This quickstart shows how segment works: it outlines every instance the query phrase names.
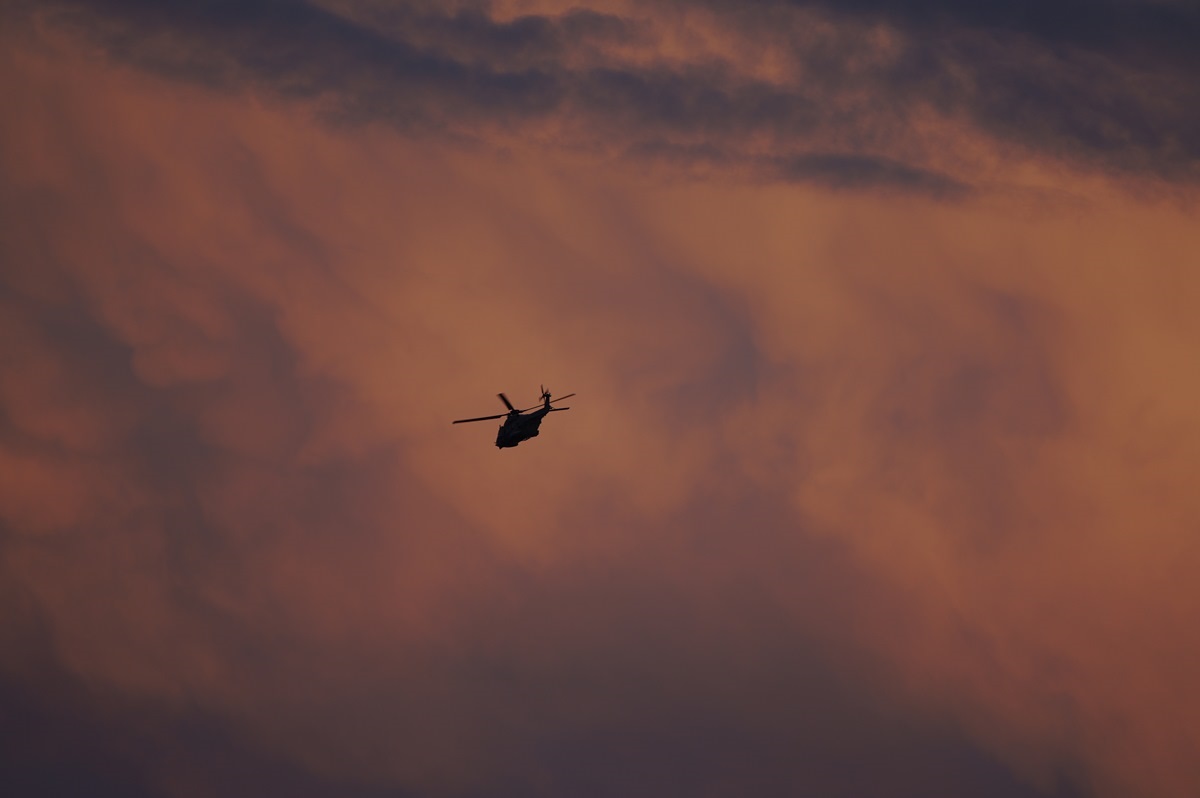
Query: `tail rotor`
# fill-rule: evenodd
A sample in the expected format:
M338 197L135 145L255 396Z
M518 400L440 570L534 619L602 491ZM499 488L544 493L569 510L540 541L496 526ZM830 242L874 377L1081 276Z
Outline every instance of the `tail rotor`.
M521 410L522 413L541 408L547 408L554 403L571 397L576 394L573 393L553 398L550 392L544 386L540 386L541 392L541 403ZM552 410L567 409L565 408L549 408Z

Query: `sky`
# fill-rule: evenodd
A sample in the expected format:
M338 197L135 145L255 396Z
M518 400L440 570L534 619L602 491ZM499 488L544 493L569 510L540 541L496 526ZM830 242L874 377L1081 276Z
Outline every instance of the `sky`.
M1200 450L1200 10L1188 0L950 0L553 2L12 0L0 7L0 757L10 795L472 798L648 796L1095 798L1195 796L1200 788L1200 492L1194 489ZM498 451L493 422L452 426L451 420L535 404L541 386L574 396L533 441Z

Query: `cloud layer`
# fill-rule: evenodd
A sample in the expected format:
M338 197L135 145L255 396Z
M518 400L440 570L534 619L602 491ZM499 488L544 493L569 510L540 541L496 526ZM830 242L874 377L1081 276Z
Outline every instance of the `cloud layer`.
M6 763L25 793L192 795L1190 795L1199 780L1200 706L1188 690L1200 662L1193 466L1199 451L1195 253L1195 57L1184 44L1197 19L1186 5L1100 4L1081 26L1074 4L637 4L563 10L528 4L111 3L10 8L0 86L13 115L1 126L0 299L0 703ZM541 383L580 396L531 443L498 453L490 424L450 428L449 419L494 412L496 390L529 405Z
M546 146L636 159L668 149L698 168L723 168L774 180L885 187L938 195L1014 178L992 162L1061 160L1090 169L1194 185L1200 137L1193 43L1200 32L1200 15L1186 6L1157 3L867 3L641 4L563 10L513 3L511 9L468 4L293 3L263 0L247 3L119 2L50 5L36 16L83 30L115 58L175 78L234 90L249 86L274 97L307 101L347 125L382 122L401 130L478 142L539 140Z

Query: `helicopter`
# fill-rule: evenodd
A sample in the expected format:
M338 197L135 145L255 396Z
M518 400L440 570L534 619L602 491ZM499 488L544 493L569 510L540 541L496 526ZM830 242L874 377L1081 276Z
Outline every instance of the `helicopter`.
M544 417L550 412L569 410L569 407L551 407L552 403L575 396L574 392L569 394L552 399L550 392L541 385L541 404L521 410L516 409L503 393L496 394L508 409L507 413L474 418L456 420L451 423L455 424L506 418L497 433L496 445L499 449L515 447L521 442L539 435L539 427Z

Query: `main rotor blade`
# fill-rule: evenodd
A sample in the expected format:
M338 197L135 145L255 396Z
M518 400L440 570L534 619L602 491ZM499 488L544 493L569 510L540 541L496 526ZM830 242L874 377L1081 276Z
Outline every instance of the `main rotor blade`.
M499 393L498 396L505 405L510 411L515 410L514 406L513 406L504 393Z
M554 408L551 408L549 412L554 412L563 411L571 409L572 408L566 407L558 407Z
M465 419L457 420L453 421L452 424L466 423L471 422L497 419L505 417L508 414L498 414L489 416Z
M576 395L575 393L571 393L563 396L561 396L551 399L551 403L559 401L572 397Z

